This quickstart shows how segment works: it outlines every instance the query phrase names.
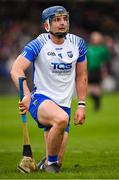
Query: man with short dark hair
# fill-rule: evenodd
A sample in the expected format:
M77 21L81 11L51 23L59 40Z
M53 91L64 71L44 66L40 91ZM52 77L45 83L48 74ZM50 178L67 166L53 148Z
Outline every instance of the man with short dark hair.
M21 54L17 58L12 68L11 73L12 78L17 88L18 88L18 78L21 76L25 76L25 71L33 62L33 75L34 89L31 94L28 87L26 81L24 81L24 98L19 104L20 109L22 114L27 113L28 109L32 116L40 127L45 129L46 151L46 162L44 168L45 172L59 172L60 168L59 164L61 163L67 141L70 123L69 121L70 117L70 111L73 92L76 84L76 88L78 100L78 106L74 118L75 124L83 124L85 119L85 101L87 90L87 69L86 52L87 52L85 43L83 39L75 35L68 33L69 29L69 14L63 6L55 6L47 8L43 11L42 15L42 19L44 27L47 32L40 35L34 40L27 44Z

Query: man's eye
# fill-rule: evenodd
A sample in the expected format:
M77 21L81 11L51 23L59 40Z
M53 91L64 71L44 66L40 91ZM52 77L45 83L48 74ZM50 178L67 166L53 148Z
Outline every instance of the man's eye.
M61 17L55 17L54 16L53 21L58 22L61 20ZM63 16L64 21L68 21L68 17L66 15L64 18Z
M64 17L64 20L67 21L68 21L68 17Z
M53 18L53 21L59 21L60 18Z
M59 19L57 16L56 21L60 21L60 17Z

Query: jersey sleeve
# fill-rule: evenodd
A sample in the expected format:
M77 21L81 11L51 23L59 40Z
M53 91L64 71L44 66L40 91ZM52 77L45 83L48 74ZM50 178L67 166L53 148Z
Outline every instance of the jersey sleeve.
M21 53L21 55L28 59L28 60L32 62L35 61L35 60L39 53L41 49L41 46L38 40L36 39L32 41L26 45Z
M81 38L78 45L79 55L78 60L77 58L77 62L81 62L87 59L86 57L87 49L85 41Z

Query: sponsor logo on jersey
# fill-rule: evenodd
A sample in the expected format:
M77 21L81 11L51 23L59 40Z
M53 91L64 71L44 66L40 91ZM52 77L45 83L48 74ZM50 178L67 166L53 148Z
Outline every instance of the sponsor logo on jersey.
M67 54L71 59L73 56L73 55L72 51L68 51Z
M57 75L62 75L62 76L66 74L70 74L71 72L72 67L72 63L64 63L52 62L51 65L52 68L51 69L52 73L59 74Z
M72 63L59 63L53 62L51 63L53 67L53 69L64 70L71 69L72 67Z
M55 52L48 52L47 55L50 56L56 56Z

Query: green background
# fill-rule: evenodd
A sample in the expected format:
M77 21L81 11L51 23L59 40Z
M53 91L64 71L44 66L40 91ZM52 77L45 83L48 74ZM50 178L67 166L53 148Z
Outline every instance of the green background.
M62 168L62 172L58 174L47 174L44 172L37 172L30 174L21 174L17 172L16 168L19 162L22 157L22 124L20 116L18 113L18 105L19 97L15 95L16 96L0 96L0 178L2 179L6 178L13 179L17 178L20 179L69 179L119 179L119 107L119 93L109 94L103 95L102 102L102 106L100 112L94 112L92 102L88 96L87 102L86 115L86 123L82 126L73 126L73 117L77 104L77 100L73 100L72 109L71 128L67 147ZM44 156L45 152L43 137L43 129L38 129L36 124L32 118L28 114L27 119L31 143L35 160L37 162Z

